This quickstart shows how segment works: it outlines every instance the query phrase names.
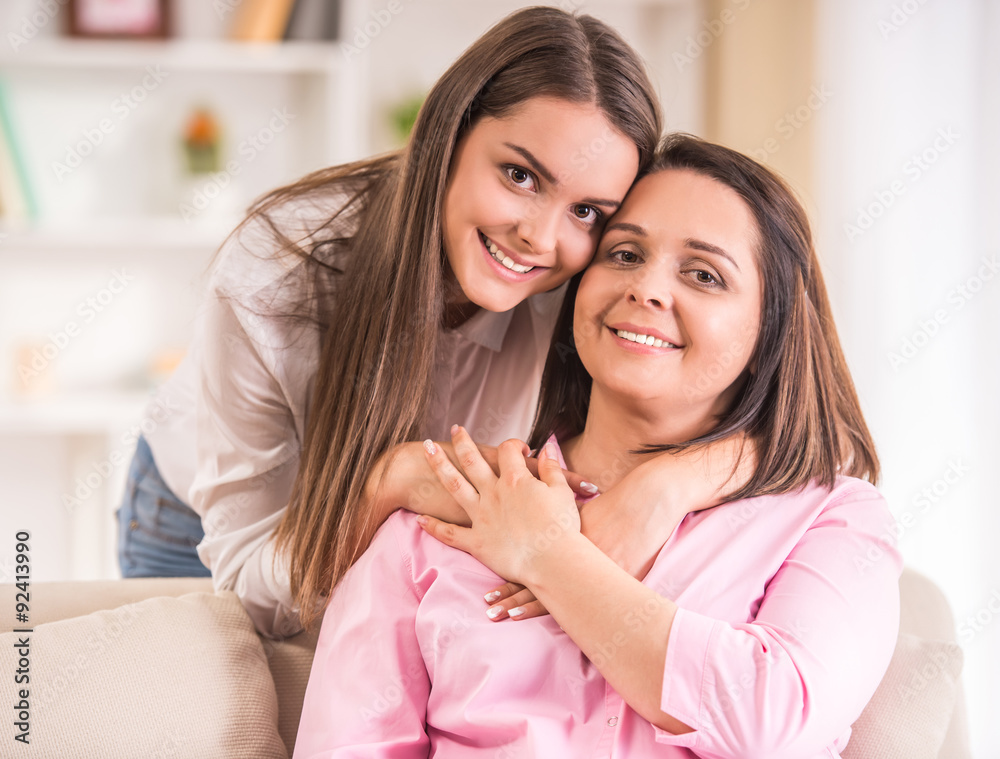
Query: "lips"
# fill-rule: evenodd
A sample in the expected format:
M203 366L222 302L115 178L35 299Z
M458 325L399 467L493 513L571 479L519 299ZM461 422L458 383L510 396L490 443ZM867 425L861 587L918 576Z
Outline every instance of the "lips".
M636 325L628 322L620 322L613 324L608 324L608 329L622 339L638 345L644 345L657 348L678 348L683 347L678 341L667 336L655 328Z
M495 270L506 279L513 281L525 281L540 275L549 270L549 267L533 265L510 251L502 248L481 232L477 232L482 245L484 254Z

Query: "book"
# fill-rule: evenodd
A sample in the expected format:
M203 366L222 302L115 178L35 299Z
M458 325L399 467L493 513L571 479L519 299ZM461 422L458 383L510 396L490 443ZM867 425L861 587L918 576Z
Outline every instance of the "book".
M287 28L294 0L244 0L237 12L230 37L236 40L252 42L266 42L281 41Z
M8 219L37 219L37 209L23 155L14 127L5 84L0 80L0 206L3 216Z
M340 0L296 0L284 36L284 40L319 41L334 41L339 38Z

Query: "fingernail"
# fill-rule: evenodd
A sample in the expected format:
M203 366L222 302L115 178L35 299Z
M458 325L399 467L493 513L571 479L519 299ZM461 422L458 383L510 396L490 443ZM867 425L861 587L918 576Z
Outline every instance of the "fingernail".
M492 603L500 598L502 592L498 591L493 591L484 595L484 600L488 603Z
M422 526L426 526L429 522L429 520L426 516L422 515L418 515L416 518L417 523Z
M520 616L525 613L525 609L522 607L516 607L508 611L508 615L515 618Z
M584 492L592 495L599 493L599 488L594 484L583 480L580 484L580 489Z
M457 433L459 429L459 425L455 424L453 424L450 429L450 432L453 437Z
M437 451L437 447L433 441L428 439L423 442L423 446L428 455L434 456Z
M487 614L490 619L496 619L504 610L502 606L494 606L487 609Z
M544 446L544 450L547 458L553 459L553 460L557 459L557 455L555 445L550 442Z

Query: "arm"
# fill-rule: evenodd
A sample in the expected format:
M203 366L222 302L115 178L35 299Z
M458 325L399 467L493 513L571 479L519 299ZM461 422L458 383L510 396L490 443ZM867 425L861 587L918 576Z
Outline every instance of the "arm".
M429 741L424 728L426 706L430 685L415 633L415 619L419 603L390 521L384 525L371 545L338 586L325 613L306 691L294 752L295 759L318 757L337 759L387 757L402 759L428 756Z
M245 324L249 316L214 290L208 293L197 327L194 356L199 364L197 452L198 466L189 496L191 505L202 517L205 537L197 549L203 562L211 569L215 588L236 591L259 631L273 637L285 637L301 629L283 564L274 565L273 533L285 511L298 468L298 437L290 401L255 342L263 337L260 324ZM253 339L246 331L255 329Z
M683 609L642 585L596 549L568 522L546 534L545 550L538 550L538 525L559 521L564 498L555 463L542 463L542 482L531 482L501 446L501 478L492 486L481 470L465 468L483 497L472 498L454 472L447 477L457 495L470 498L474 526L470 531L428 522L426 529L444 542L468 551L499 573L522 581L550 611L560 625L632 708L657 728L658 742L689 747L712 756L794 757L812 755L828 747L859 714L876 687L890 659L897 634L899 555L885 540L883 523L891 518L877 491L861 488L836 496L794 547L770 582L754 621L746 624L730 624Z

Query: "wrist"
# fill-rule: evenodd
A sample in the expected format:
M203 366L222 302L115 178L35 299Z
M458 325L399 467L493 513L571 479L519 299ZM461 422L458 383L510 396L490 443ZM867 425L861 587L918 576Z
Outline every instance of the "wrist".
M538 598L550 588L562 585L573 576L573 566L592 551L603 557L603 553L585 536L579 530L561 529L560 534L552 540L543 533L532 547L531 553L524 563L521 583L533 591Z

